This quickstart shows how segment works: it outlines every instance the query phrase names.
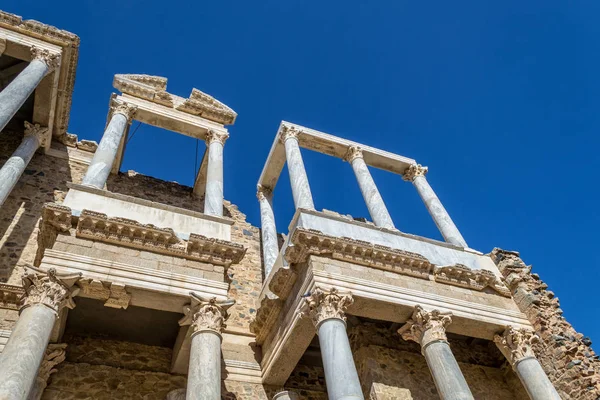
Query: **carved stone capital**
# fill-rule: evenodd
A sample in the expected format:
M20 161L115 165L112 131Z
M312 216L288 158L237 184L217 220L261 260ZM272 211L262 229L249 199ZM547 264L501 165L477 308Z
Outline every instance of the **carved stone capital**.
M412 182L416 177L423 177L427 174L428 170L428 167L425 167L420 164L411 164L404 173L403 176L403 180Z
M262 185L257 185L257 197L259 201L262 200L268 199L272 194L272 190L269 188Z
M429 344L436 341L447 341L446 332L446 327L452 322L451 317L451 313L444 313L437 310L429 311L425 311L421 306L417 305L410 320L397 331L405 341L411 340L420 344L423 350Z
M280 137L280 142L285 143L289 138L293 138L297 140L298 136L301 132L301 131L294 126L283 126L281 130Z
M344 160L350 163L351 163L357 158L363 158L363 153L361 148L357 146L350 146L348 149L344 158Z
M59 67L60 61L60 54L52 53L48 50L39 48L33 45L30 49L32 60L38 60L44 62L47 66L50 72L51 71Z
M56 269L51 269L44 271L28 265L26 268L26 272L22 278L22 282L25 292L21 301L21 306L20 311L32 305L41 304L50 308L57 314L63 307L74 308L75 304L72 298L78 293L80 287L74 286L81 277L81 273L75 274L57 274Z
M191 304L184 306L183 312L185 316L179 321L180 326L192 325L193 332L192 335L203 332L210 331L220 335L225 326L224 322L227 316L227 310L235 304L235 300L217 300L216 297L209 298L203 297L193 292L190 292L191 300Z
M322 322L328 319L341 319L345 324L346 320L345 310L354 302L351 292L344 293L338 292L337 288L332 288L327 291L317 287L313 291L305 295L303 307L301 311L301 316L311 318L314 324L317 329Z
M33 124L26 121L24 123L25 128L25 132L24 137L36 137L41 147L45 146L46 139L46 135L48 131L48 127L43 127L38 124Z
M206 144L209 145L214 142L218 142L222 145L224 145L229 136L227 133L224 133L212 130L209 130L206 136Z
M111 107L112 115L119 114L123 114L127 119L130 123L134 117L138 107L125 103L112 100Z
M38 371L38 379L45 384L48 380L51 374L55 373L57 371L56 366L64 361L66 357L66 350L67 346L66 342L61 344L48 344L45 354L44 358L42 362Z
M533 332L524 328L520 329L517 329L509 325L501 335L495 335L494 340L497 346L512 366L514 368L518 362L528 358L535 358L532 346L540 340L538 336Z

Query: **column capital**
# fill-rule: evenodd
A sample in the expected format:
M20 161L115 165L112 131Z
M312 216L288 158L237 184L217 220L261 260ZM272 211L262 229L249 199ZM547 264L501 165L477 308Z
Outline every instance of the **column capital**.
M60 61L60 55L38 47L32 46L30 49L32 60L38 60L44 62L47 66L50 72L51 71L59 67Z
M405 341L411 340L420 344L423 349L432 342L439 341L443 341L447 342L446 331L446 327L452 322L451 317L451 313L446 312L442 312L438 310L426 311L421 306L417 305L410 320L397 331Z
M258 186L257 184L257 197L259 201L267 199L268 197L272 195L272 190L269 188L265 186L259 184Z
M227 133L220 132L212 130L207 131L206 139L205 140L207 145L209 145L214 142L217 141L223 145L224 145L229 136Z
M311 318L314 324L317 329L322 322L328 319L341 319L345 324L346 320L345 310L354 302L353 295L349 292L339 292L335 287L328 290L324 290L318 287L304 296L304 303L301 310L301 317L306 317Z
M344 160L350 163L351 163L357 158L363 158L363 155L362 148L358 146L349 146L347 151L344 157Z
M297 140L298 136L301 132L301 130L300 130L294 126L286 126L285 125L281 128L280 139L281 143L285 143L289 138L293 138Z
M499 349L510 363L513 368L521 361L528 358L535 358L535 355L533 351L533 345L539 342L539 337L534 332L524 328L518 329L512 326L508 326L502 334L498 334L494 336L494 341Z
M45 146L46 138L46 134L48 131L48 127L43 127L39 124L33 124L26 121L24 123L25 128L24 135L26 137L35 136L38 140L40 146Z
M425 166L425 167L420 164L411 164L406 170L403 175L403 180L412 182L416 177L424 177L427 173L429 168Z
M20 311L30 306L41 304L51 309L57 314L63 307L74 308L75 304L72 298L79 292L79 287L75 286L81 277L81 273L73 274L57 274L56 270L52 268L46 271L27 265L25 273L22 278L22 284L25 291L22 298Z
M66 353L67 343L52 344L52 343L48 345L46 350L45 355L38 371L38 378L45 383L47 382L51 374L52 374L58 371L55 368L56 366L64 361L66 357Z
M111 100L111 109L112 115L119 114L124 115L127 119L129 124L134 117L137 110L137 106L131 105L127 103L115 100Z
M183 310L184 316L179 322L180 326L191 325L193 330L192 335L202 332L210 331L215 333L220 336L222 331L225 326L224 322L227 316L227 310L235 304L235 300L217 300L216 297L209 298L201 296L193 292L190 292L191 304L184 306Z

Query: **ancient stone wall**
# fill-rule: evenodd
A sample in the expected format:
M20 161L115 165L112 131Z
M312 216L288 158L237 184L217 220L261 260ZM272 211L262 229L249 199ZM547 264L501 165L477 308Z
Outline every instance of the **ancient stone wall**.
M516 252L505 251L500 249L494 249L491 255L505 279L507 286L511 289L513 297L522 312L526 314L540 339L534 348L535 353L545 371L563 399L596 400L600 397L600 362L591 347L590 339L579 333L563 317L559 301L537 274L531 272L531 268L524 263Z

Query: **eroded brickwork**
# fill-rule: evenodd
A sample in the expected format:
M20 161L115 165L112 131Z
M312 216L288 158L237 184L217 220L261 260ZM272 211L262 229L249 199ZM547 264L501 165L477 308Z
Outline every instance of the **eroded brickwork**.
M534 350L542 366L563 399L597 400L600 396L600 362L591 347L591 341L582 334L577 332L563 317L559 301L537 274L531 272L531 268L524 263L516 252L505 251L500 249L494 249L491 255L504 277L507 285L511 289L513 297L521 310L531 322L541 340L535 345Z

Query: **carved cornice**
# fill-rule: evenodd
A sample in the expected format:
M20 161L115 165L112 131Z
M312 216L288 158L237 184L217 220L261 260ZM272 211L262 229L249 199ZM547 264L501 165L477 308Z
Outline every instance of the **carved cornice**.
M433 272L434 280L438 282L466 288L474 290L481 291L488 287L505 297L511 297L510 291L492 271L484 270L473 270L462 264L456 264L451 266L435 267Z
M258 186L257 184L257 197L259 201L266 200L270 197L272 196L272 190L269 188L259 184Z
M167 78L155 76L136 74L118 74L114 76L113 86L122 92L140 98L145 99L157 104L176 109L183 112L194 115L225 125L234 124L237 115L232 109L209 95L195 88L187 99L166 92L167 84Z
M72 225L72 213L70 208L59 204L53 203L48 203L43 206L42 212L42 223L50 226L56 229L61 232L68 232Z
M213 130L209 130L206 136L206 144L209 145L214 142L218 142L222 145L224 145L229 136L227 133L218 132Z
M288 126L284 125L281 129L280 138L281 143L285 143L287 139L292 138L296 139L297 140L299 135L303 132L294 126Z
M36 137L39 143L39 147L45 147L47 138L48 127L43 127L38 124L33 124L26 121L24 123L25 129L24 133L24 137Z
M425 311L421 306L417 305L410 320L397 331L405 341L411 340L419 343L423 349L432 342L439 341L447 341L446 332L446 327L452 322L451 317L452 313L444 313L437 310L429 311Z
M94 279L83 279L79 281L79 285L81 288L81 294L87 297L105 301L104 306L119 309L127 309L131 299L131 295L126 290L126 285L119 283L104 282Z
M346 320L345 310L354 302L351 292L340 292L335 288L331 288L327 291L317 287L305 296L301 313L301 317L310 318L317 329L318 330L320 324L326 320L331 319L341 319L345 324Z
M277 318L283 307L283 301L273 294L269 294L262 299L254 319L250 324L250 330L256 335L255 340L258 345L262 345L271 331L277 320Z
M403 175L403 180L412 182L416 177L423 177L427 174L428 170L428 167L425 167L420 164L411 164L406 170Z
M191 325L193 331L192 335L203 332L210 331L220 335L225 325L225 320L227 317L227 310L235 304L235 300L217 300L216 297L209 298L203 297L190 291L191 303L183 308L184 317L178 323L182 326Z
M60 64L60 54L52 53L48 50L39 48L33 45L30 49L32 60L38 60L44 62L48 68L48 73L58 68Z
M510 363L513 368L521 361L528 358L536 358L532 348L534 344L538 343L540 339L534 332L523 328L521 329L517 329L509 325L501 335L495 335L494 341L499 349Z
M311 255L326 257L380 269L417 277L424 279L428 279L433 266L426 258L419 254L344 237L329 236L318 231L297 228L292 235L290 241L293 245L288 247L284 256L288 263L296 263L304 261Z
M49 343L46 349L45 355L38 371L38 379L46 384L51 374L57 372L56 366L61 363L66 359L66 352L67 344L63 343L59 344Z
M52 310L57 314L63 307L74 308L75 304L72 298L78 293L80 287L74 286L81 279L81 273L73 274L57 274L56 269L51 269L44 271L31 266L26 266L26 272L22 278L22 284L24 289L24 293L21 302L21 311L26 308L33 305L40 304L46 306Z
M117 114L121 114L125 116L129 123L134 118L137 110L137 107L126 103L117 101L113 99L111 102L111 111L112 115Z
M363 158L363 153L361 148L357 146L349 146L348 149L344 158L344 160L350 163L351 163L357 158Z
M80 215L75 236L110 243L157 253L167 254L213 264L228 266L240 262L244 256L246 249L240 244L191 233L187 241L179 238L171 228L160 228L150 224L142 224L136 221L124 218L114 217L109 217L105 214L87 210L83 210Z
M12 285L8 284L0 283L0 309L19 310L20 305L20 301L23 296L25 292L21 286Z

